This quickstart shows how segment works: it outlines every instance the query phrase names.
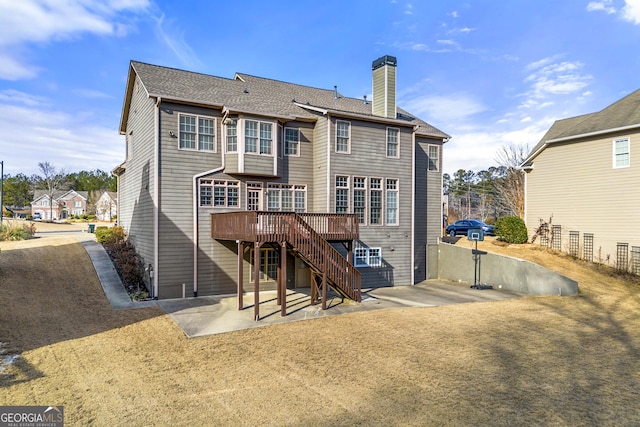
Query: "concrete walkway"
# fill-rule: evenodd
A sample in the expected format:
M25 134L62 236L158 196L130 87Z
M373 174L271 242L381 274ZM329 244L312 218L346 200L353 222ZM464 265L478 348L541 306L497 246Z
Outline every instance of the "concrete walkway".
M196 337L289 322L306 320L335 315L373 310L406 307L427 307L454 304L493 301L519 297L523 294L492 289L484 290L471 289L468 284L430 280L415 286L401 286L386 288L364 289L362 293L362 302L358 303L335 296L328 297L327 310L322 310L320 304L311 305L308 289L289 290L286 299L287 316L282 317L276 301L276 291L260 292L260 321L253 320L253 293L246 293L243 298L245 304L243 310L238 310L237 296L208 296L192 298L137 302L131 301L108 255L101 244L97 243L94 235L83 233L77 236L85 248L93 264L105 294L114 309L128 309L158 306L182 329L187 337Z

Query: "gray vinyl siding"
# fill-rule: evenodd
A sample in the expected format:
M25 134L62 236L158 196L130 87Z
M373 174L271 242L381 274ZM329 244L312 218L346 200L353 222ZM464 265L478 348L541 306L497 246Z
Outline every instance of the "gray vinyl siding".
M549 145L533 161L533 169L526 174L526 222L530 239L542 218L547 222L552 215L553 224L562 226L562 248L567 251L569 231L580 231L580 250L582 255L583 233L594 233L594 260L606 261L608 256L611 264L616 262L616 243L627 243L631 246L640 246L640 223L634 220L640 207L640 192L636 190L640 175L640 133L609 135L601 138ZM630 137L630 167L613 169L613 139L622 137Z
M217 110L163 103L161 107L160 123L161 145L161 163L160 178L161 188L159 247L159 264L156 268L159 282L159 298L181 297L183 282L188 290L193 291L193 176L221 166L220 136L221 132L221 113ZM170 131L178 135L179 125L179 113L194 114L216 118L216 152L185 150L179 149L179 138L170 136ZM206 245L206 241L201 241L200 246Z
M329 191L331 195L330 204L330 212L335 212L335 175L350 176L349 212L353 213L353 177L382 178L383 198L386 193L384 179L398 179L398 225L364 225L360 224L360 239L356 244L364 247L381 248L383 260L381 267L365 267L359 268L362 275L362 284L363 288L412 284L411 277L412 209L413 188L412 167L412 128L392 126L399 129L399 158L386 157L387 125L355 120L344 120L350 122L350 154L334 153L336 118L331 118L331 155ZM383 208L383 224L386 218L386 199ZM368 193L367 193L367 214L369 206Z
M414 265L415 283L428 279L428 262L427 245L436 243L442 232L442 212L441 208L442 192L442 174L441 170L442 154L442 142L416 136L416 172L415 201L415 227ZM428 171L429 159L428 154L430 145L435 145L439 147L438 171Z
M131 105L127 119L126 134L132 133L133 139L132 157L126 160L126 170L123 177L126 184L122 182L119 190L120 204L120 212L119 223L127 231L129 238L146 264L152 263L154 258L153 219L153 212L154 176L156 168L154 161L154 146L155 142L154 121L154 100L149 98L139 81L132 93Z
M297 122L288 122L282 127L283 131L283 154L279 161L279 182L295 184L307 185L308 194L313 184L314 160L314 128L313 123ZM298 147L299 156L284 155L284 128L300 129L300 141ZM308 205L311 205L308 199Z
M323 116L319 116L314 128L312 149L313 159L313 184L309 196L308 210L311 212L327 213L327 200L329 192L327 181L327 151L328 147L327 134L327 119Z

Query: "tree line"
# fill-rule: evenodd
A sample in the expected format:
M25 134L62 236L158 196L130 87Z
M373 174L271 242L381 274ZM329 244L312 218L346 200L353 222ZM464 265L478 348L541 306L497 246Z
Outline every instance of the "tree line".
M528 146L515 144L502 147L496 155L497 166L476 172L472 170L459 169L453 175L443 174L443 191L448 200L447 222L451 223L461 218L478 219L485 222L493 223L497 218L504 216L513 216L524 217L524 171L519 168L528 153Z
M68 173L63 169L58 170L48 162L42 162L38 164L40 173L29 176L19 173L14 176L5 174L3 185L3 205L11 207L28 207L33 200L36 190L44 191L47 195L52 196L61 192L71 190L88 192L90 201L95 201L103 191L117 191L117 179L109 173L98 169L93 171L84 171Z

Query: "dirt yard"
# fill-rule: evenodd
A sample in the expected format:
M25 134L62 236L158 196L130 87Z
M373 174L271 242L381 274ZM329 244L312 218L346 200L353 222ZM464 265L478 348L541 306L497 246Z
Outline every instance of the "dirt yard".
M235 425L314 426L360 425L467 426L485 425L640 426L640 284L606 275L588 265L526 246L507 247L484 241L483 248L538 262L579 281L581 293L576 297L529 297L498 302L371 311L189 339L158 309L112 310L103 294L85 250L71 235L49 236L23 242L0 242L0 354L5 363L0 374L0 405L64 405L66 425L126 426L192 426Z

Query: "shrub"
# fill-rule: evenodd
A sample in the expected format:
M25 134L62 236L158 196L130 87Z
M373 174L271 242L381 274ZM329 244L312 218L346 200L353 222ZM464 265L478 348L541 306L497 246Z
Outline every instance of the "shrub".
M525 223L520 217L514 216L500 217L496 222L495 229L495 233L498 238L508 243L514 243L518 244L522 243L526 243L528 239L528 235Z
M95 230L96 240L106 246L108 246L125 240L125 232L123 228L119 226L108 227L104 226L98 226Z
M32 223L27 223L20 225L10 222L6 224L2 224L0 228L0 241L8 241L27 240L33 238L36 231L36 226Z

